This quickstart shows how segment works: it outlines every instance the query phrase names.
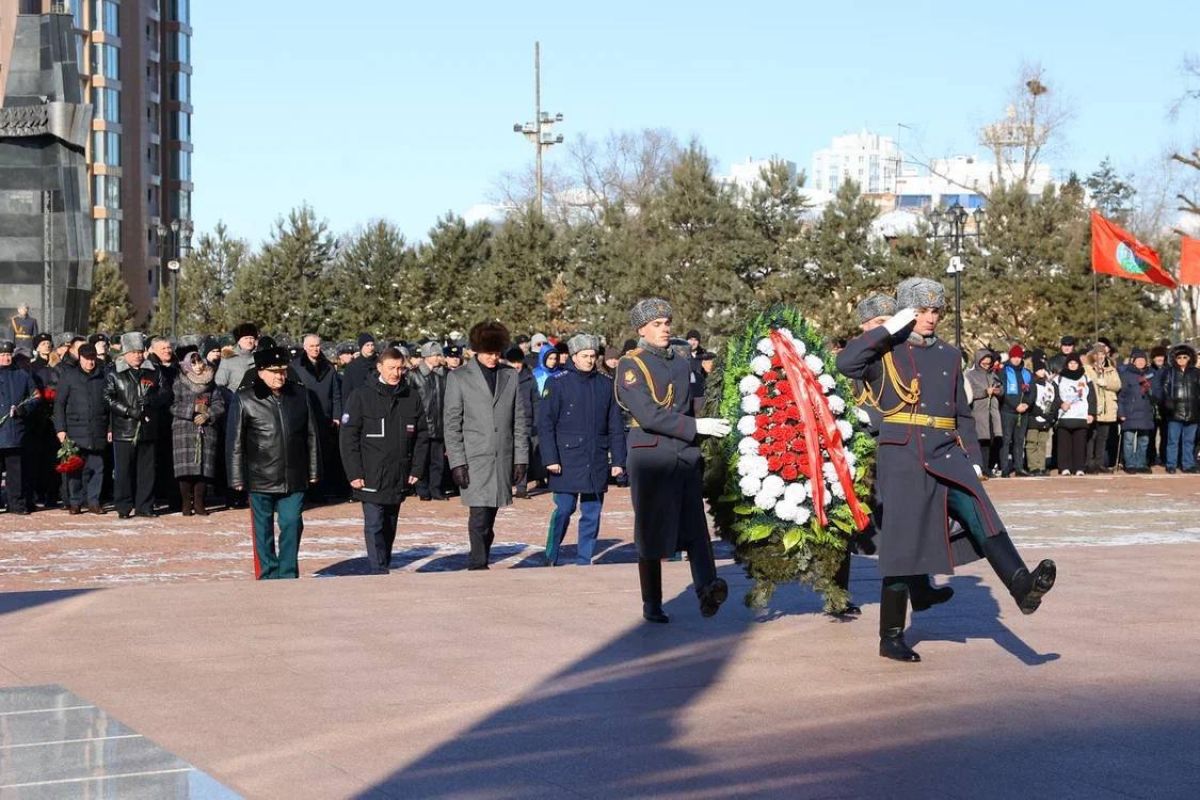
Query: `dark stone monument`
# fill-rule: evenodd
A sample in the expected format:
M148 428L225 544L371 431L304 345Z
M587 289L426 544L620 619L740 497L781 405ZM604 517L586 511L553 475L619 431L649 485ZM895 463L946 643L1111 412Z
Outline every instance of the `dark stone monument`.
M84 102L76 57L76 39L70 14L17 15L11 62L2 66L8 71L6 91L0 114L0 319L6 324L20 302L27 302L44 331L86 330L92 282L93 232L85 151L92 118L92 107Z

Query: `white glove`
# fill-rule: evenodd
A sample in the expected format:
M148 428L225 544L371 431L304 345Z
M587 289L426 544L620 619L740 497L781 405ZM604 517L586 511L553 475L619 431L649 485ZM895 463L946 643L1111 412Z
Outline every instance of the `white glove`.
M890 334L894 335L914 323L916 319L916 310L910 307L900 310L882 325Z
M723 438L731 432L732 426L727 420L720 418L698 418L696 421L696 430L699 435L710 436L716 438Z
M982 469L979 464L973 464L973 466L975 473L978 478L982 478L983 474Z

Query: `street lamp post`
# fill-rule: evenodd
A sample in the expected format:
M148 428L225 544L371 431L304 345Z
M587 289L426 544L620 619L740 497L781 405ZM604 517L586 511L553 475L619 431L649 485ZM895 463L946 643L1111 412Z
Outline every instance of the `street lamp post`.
M551 115L541 110L540 65L540 42L535 42L534 57L535 65L535 113L533 122L517 123L513 125L514 132L521 134L529 141L535 145L536 157L535 182L535 207L538 213L542 212L543 194L543 153L552 146L564 142L564 137L560 134L554 134L550 131L554 124L563 121L563 115L559 113Z
M177 334L178 320L178 275L181 268L181 258L187 255L190 251L190 243L193 230L191 221L175 219L170 224L169 229L159 223L156 229L159 238L160 258L168 253L172 256L165 265L166 269L171 273L172 293L172 319L171 338L175 338ZM169 230L171 235L170 246L164 252L163 243Z
M952 206L943 210L936 208L932 209L927 216L932 229L931 239L935 241L942 240L947 242L952 252L946 272L954 276L955 292L955 347L961 350L962 344L962 308L961 277L965 267L963 254L965 240L969 238L980 238L986 211L981 207L970 213L956 200ZM968 218L974 218L974 231L969 233L965 230ZM940 232L944 225L946 232Z

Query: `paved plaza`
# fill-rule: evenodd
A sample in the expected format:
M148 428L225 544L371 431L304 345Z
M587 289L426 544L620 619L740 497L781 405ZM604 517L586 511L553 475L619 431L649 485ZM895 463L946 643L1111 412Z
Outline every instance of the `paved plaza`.
M720 571L732 584L732 601L712 620L700 619L684 562L664 568L669 626L641 624L627 492L610 496L598 567L539 568L549 497L520 501L497 522L499 570L465 573L465 511L455 503L406 503L391 576L362 576L360 518L353 504L318 509L307 515L299 581L252 582L247 512L127 521L50 512L0 523L0 797L484 798L910 798L1194 798L1200 795L1200 597L1195 576L1200 551L1199 478L1157 475L990 481L987 486L1028 560L1056 558L1060 581L1036 616L1021 616L985 563L959 570L952 602L915 616L909 638L925 661L914 666L877 657L877 576L872 559L855 558L851 592L865 606L862 620L842 623L821 615L817 596L791 586L762 613L738 603L748 584L727 558ZM47 695L70 707L105 725L30 720L30 704ZM168 769L164 781L140 774Z

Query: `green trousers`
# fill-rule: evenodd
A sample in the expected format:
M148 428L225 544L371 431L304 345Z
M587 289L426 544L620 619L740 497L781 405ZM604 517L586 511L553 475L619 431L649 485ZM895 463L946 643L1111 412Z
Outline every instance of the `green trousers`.
M287 494L279 494L250 492L249 496L253 525L255 564L255 577L260 580L271 579L298 578L298 553L303 527L302 511L304 495L304 491ZM276 517L278 521L279 534L277 550L275 538Z

